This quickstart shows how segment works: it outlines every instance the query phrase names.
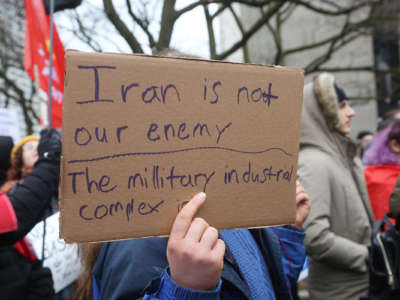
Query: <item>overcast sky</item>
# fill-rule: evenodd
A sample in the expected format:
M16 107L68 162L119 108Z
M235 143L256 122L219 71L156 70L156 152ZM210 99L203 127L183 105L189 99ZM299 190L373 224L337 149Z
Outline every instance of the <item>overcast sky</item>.
M197 8L185 14L179 18L175 25L171 43L172 48L188 53L208 58L209 55L207 30L202 6ZM113 25L109 22L104 14L102 1L94 0L84 0L77 10L84 22L90 26L93 24L91 20L93 16L88 12L95 10L100 19L95 22L96 26L94 27L97 32L96 36L104 35L104 38L98 38L104 51L115 52L121 52L132 53L126 42L115 32ZM70 48L85 51L93 51L73 35L67 28L71 28L70 12L66 11L55 13L55 20L62 40L66 49ZM150 17L156 18L156 22L152 25L151 30L155 34L159 29L159 19L163 1L155 0L148 1L132 1L132 5L143 2L148 2L149 12ZM113 2L121 17L127 20L127 24L132 27L125 5L125 1L118 0ZM147 39L140 29L137 27L133 29L143 46L147 54L151 53L150 49L147 45ZM194 1L181 0L177 1L176 9L180 9ZM108 41L107 38L112 37L112 42ZM216 9L215 5L209 9ZM216 33L218 36L218 29Z

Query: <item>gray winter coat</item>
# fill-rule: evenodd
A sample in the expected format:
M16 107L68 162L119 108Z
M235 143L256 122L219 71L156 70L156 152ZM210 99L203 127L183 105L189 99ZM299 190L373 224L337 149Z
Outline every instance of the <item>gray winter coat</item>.
M356 154L356 145L348 138L342 135L335 129L339 122L337 97L334 88L334 77L327 73L321 73L312 83L305 85L302 119L302 128L298 171L299 179L309 195L312 202L310 213L305 223L306 238L305 245L310 258L308 285L311 299L316 300L359 300L360 296L366 292L368 284L367 266L365 261L373 222L373 217L369 202L361 163Z

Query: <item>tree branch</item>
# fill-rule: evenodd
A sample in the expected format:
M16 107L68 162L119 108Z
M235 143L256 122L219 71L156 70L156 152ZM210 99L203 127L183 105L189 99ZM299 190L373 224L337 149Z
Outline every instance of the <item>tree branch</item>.
M312 6L311 1L310 2L299 0L286 0L288 1L295 4L306 7L308 9L321 14L333 16L346 15L351 13L361 8L369 6L374 3L374 1L370 0L366 0L358 4L344 8L337 9L336 11L328 10L323 9L316 6ZM378 3L376 0L375 2Z
M372 17L368 17L364 19L363 20L356 23L347 23L345 24L340 32L329 37L318 42L313 43L290 49L284 51L283 55L290 55L290 54L299 52L311 49L320 47L330 43L333 41L338 40L345 37L347 35L361 28L369 26L373 24L378 20L370 18Z
M227 8L231 5L229 3L225 3L219 7L217 11L213 14L211 18L214 19L220 14Z
M27 129L28 134L31 134L33 131L33 123L29 115L29 108L27 107L26 100L23 90L18 87L15 82L10 79L4 71L0 68L0 78L2 78L5 82L7 86L11 87L13 91L17 94L16 98L22 109ZM8 90L5 94L8 94L9 98L15 99L15 97L10 94Z
M78 31L73 30L75 35L76 36L83 41L91 48L95 51L98 52L102 52L102 49L100 45L92 38L93 36L93 32L87 32L86 28L83 24L76 10L72 10L73 15L74 13L74 18L78 26Z
M136 53L142 53L144 52L140 44L136 38L130 31L125 24L120 18L118 14L116 12L111 0L103 0L104 9L107 16L116 29L118 31L128 44L133 52Z
M172 35L173 28L176 21L179 16L175 10L175 4L176 0L164 0L164 2L161 19L161 28L158 41L156 45L156 49L159 51L166 48L169 48L170 43Z
M335 67L329 68L331 67L326 67L318 68L319 73L320 72L333 72L331 73L338 72L373 72L383 74L391 73L392 74L400 74L400 68L389 68L384 70L378 68L371 65L366 65L368 66L345 67Z
M327 52L323 54L319 57L314 60L304 68L304 70L305 74L309 74L319 70L319 67L330 59L333 53L340 48L354 40L358 38L359 36L355 34L355 35L351 37L346 40L342 40L340 44L336 45L337 41L339 40L333 40Z
M230 5L236 3L242 4L253 7L261 7L267 4L269 4L275 2L283 2L280 0L262 0L264 1L256 0L230 0L232 1L226 0L201 0L196 2L192 3L181 9L176 12L178 17L187 12L190 11L198 6L213 3L218 4L216 3L220 3L226 5Z
M250 28L242 38L242 39L233 45L233 46L222 53L216 56L217 61L218 60L222 60L224 59L233 53L244 45L259 29L263 25L286 3L283 1L272 4L271 6L267 12Z
M135 15L133 11L129 0L126 0L126 4L128 8L128 12L131 17L141 28L147 36L148 38L150 47L153 48L155 47L156 43L153 36L149 30L148 27L148 25L146 24L140 19Z
M215 59L216 53L216 44L214 30L212 22L214 22L213 21L209 12L207 3L204 6L203 4L203 8L206 20L208 35L209 41L210 57L211 59Z
M229 9L232 14L239 29L242 35L242 39L244 37L245 33L245 31L244 27L239 18L234 10L231 5L229 5ZM250 61L248 47L247 43L242 47L243 51L243 58L245 63L249 63Z

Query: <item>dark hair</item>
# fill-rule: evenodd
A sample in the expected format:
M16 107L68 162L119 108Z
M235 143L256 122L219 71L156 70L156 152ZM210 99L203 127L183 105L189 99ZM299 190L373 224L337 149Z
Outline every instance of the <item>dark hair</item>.
M360 131L357 135L357 139L360 140L366 136L368 135L372 135L374 134L370 131L366 130L364 130Z
M10 159L11 152L13 145L13 141L11 137L9 136L0 136L0 186L3 184L7 177L7 171L10 167L11 166Z
M388 142L394 139L395 140L399 143L400 143L400 119L394 119L392 128L391 129L388 136Z
M339 103L343 101L348 99L348 98L343 89L337 86L337 84L334 85L334 86L338 100Z
M384 115L383 116L383 120L385 120L389 119L394 118L396 114L400 114L400 109L391 109L387 111L386 111Z

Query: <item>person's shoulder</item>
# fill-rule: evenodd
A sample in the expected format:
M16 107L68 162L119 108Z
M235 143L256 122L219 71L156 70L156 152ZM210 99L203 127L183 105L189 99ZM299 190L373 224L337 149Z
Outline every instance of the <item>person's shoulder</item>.
M126 240L105 243L103 247L108 256L111 256L115 258L120 256L123 257L129 257L132 259L140 259L147 256L151 256L155 253L162 252L166 252L167 242L167 238L151 237L149 238L141 238Z
M107 270L114 269L122 269L129 268L129 266L136 268L141 268L149 264L155 264L160 263L161 265L166 258L165 256L167 244L167 238L140 238L138 239L124 240L104 243L102 247L93 270L95 274L99 276Z
M299 153L299 164L301 165L308 166L310 167L319 169L320 168L325 168L329 167L334 166L337 164L334 157L328 153L324 151L322 151L316 148L304 148L306 149L302 149Z

